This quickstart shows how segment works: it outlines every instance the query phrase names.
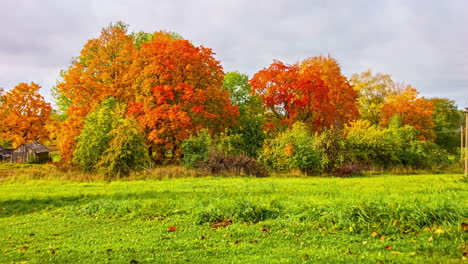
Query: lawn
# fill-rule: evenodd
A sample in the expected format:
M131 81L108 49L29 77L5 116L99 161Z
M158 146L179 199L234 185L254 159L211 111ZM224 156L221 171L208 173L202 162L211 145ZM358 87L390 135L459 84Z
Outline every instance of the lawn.
M441 174L437 175L385 175L350 178L297 177L293 178L203 177L137 181L93 182L77 182L65 180L5 180L0 183L0 263L303 263L462 263L466 258L468 233L464 223L468 223L468 187L461 174Z

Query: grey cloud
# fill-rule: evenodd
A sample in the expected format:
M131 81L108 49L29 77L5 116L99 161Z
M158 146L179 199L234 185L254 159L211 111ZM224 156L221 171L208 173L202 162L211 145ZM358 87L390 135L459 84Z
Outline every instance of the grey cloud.
M0 20L5 30L0 31L0 86L10 87L18 82L31 78L43 81L42 86L48 89L55 83L53 76L58 76L58 70L67 67L72 57L78 55L83 45L88 39L97 37L101 28L114 21L121 20L131 25L130 30L151 32L163 29L176 31L197 45L203 45L213 49L226 71L237 70L251 75L270 64L275 58L290 64L311 56L330 54L337 59L346 75L371 69L376 72L390 73L395 80L410 83L420 90L422 95L448 97L457 101L460 106L468 103L468 27L468 4L462 0L444 1L380 1L270 0L251 1L245 0L205 0L193 1L185 0L163 1L137 0L77 0L61 1L5 0L0 3Z

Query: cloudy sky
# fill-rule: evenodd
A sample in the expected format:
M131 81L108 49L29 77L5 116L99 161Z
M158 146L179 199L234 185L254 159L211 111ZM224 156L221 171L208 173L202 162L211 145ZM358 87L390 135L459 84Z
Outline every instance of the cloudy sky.
M203 45L213 49L226 71L239 71L250 75L267 66L276 58L289 64L313 56L330 54L339 61L345 76L370 69L376 72L388 73L397 81L413 85L426 97L446 97L456 101L459 108L468 106L468 0L429 1L395 0L382 1L311 0L108 0L0 0L0 87L10 89L20 82L35 81L43 87L42 92L50 102L50 88L55 85L60 69L65 69L70 63L72 57L77 56L88 39L97 37L101 29L113 22L121 20L130 25L130 31L158 31L163 29L177 32L197 45Z

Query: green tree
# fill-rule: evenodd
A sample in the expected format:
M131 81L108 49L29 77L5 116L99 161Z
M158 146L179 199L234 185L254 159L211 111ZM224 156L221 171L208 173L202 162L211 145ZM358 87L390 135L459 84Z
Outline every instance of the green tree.
M436 135L435 143L441 147L452 153L455 153L460 143L460 134L459 129L462 124L463 117L458 110L456 105L454 101L446 98L433 98L428 100L433 101L434 109L433 117L434 119L434 131Z
M201 162L206 161L209 157L212 146L212 141L211 136L207 129L203 129L202 131L198 132L196 136L192 136L188 139L183 142L181 147L184 155L182 161L184 165L189 168L194 168Z
M111 139L108 144L108 148L103 153L96 167L104 171L109 178L121 177L129 175L133 171L142 170L150 164L150 160L147 153L147 149L144 142L144 138L140 130L136 121L132 119L124 119L119 121L119 125L108 133L108 135Z
M240 139L238 145L241 154L256 158L259 154L265 137L263 130L264 122L263 110L264 111L260 97L257 95L252 95L252 90L249 81L248 75L237 72L229 72L224 76L223 86L230 94L230 98L233 105L237 105L240 113L238 125L239 126L232 129L233 138L237 137L234 135L240 135Z
M105 99L99 108L89 113L87 117L81 134L77 138L77 146L74 151L73 161L77 163L82 170L89 171L96 169L96 165L99 161L104 152L108 148L109 143L112 138L109 133L117 126L117 124L119 108L124 108L124 106L119 104L118 99L112 97Z

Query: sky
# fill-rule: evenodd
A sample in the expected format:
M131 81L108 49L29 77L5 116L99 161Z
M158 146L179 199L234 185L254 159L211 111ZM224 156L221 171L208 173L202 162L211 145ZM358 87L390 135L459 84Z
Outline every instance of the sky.
M317 55L330 55L338 61L345 76L370 70L391 75L394 81L410 84L420 91L422 97L444 97L455 101L460 109L468 106L468 0L423 0L419 1L405 0L354 1L340 0L176 0L168 1L150 0L0 0L0 87L10 90L19 83L33 81L42 86L41 93L51 103L50 88L55 85L61 69L67 68L89 39L98 37L102 28L120 20L130 25L129 31L153 32L163 30L174 31L196 44L210 48L216 53L215 57L220 60L225 72L238 71L252 76L258 71L269 66L275 58L289 64Z

